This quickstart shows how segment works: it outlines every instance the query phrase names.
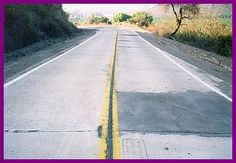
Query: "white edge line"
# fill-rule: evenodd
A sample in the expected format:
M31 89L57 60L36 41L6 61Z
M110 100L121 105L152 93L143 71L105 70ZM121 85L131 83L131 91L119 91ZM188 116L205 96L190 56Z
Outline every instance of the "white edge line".
M5 88L14 83L22 79L35 71L50 63L63 56L70 52L79 47L90 40L96 36L97 36L98 33L96 33L96 34L92 36L83 42L69 50L62 54L54 58L53 58L50 60L34 68L19 76L4 84L4 88Z
M169 60L180 68L195 79L210 89L219 95L223 97L231 102L232 102L232 98L229 97L225 94L213 87L203 81L198 77L196 76L188 70L176 62L167 55L168 53L158 48L146 40L142 37L135 31L132 32L134 32L143 40L157 50L164 56Z

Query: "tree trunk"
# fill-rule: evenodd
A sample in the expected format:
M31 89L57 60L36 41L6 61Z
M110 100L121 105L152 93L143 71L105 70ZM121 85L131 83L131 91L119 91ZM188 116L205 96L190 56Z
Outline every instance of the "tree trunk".
M174 36L178 31L181 25L183 17L182 14L182 8L180 8L179 13L180 16L178 16L177 12L176 12L174 4L171 4L172 8L173 11L176 18L177 26L175 30L171 35L170 33L170 38Z
M174 32L171 34L169 35L172 37L177 33L181 25L182 21L180 19L177 24L177 26Z

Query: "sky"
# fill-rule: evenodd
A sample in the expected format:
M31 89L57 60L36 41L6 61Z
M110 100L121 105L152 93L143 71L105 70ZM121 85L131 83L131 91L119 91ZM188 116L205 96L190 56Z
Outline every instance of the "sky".
M110 14L119 12L130 13L142 10L145 10L152 7L157 4L63 4L63 9L67 12L71 12L75 10L79 10L80 12L87 13L92 13L99 12L101 13Z

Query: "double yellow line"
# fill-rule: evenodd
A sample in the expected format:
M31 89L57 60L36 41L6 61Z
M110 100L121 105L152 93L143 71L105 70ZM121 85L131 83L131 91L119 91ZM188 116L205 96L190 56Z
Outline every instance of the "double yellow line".
M117 89L116 91L117 85L117 55L117 47L118 37L118 33L117 31L116 35L112 52L112 55L110 59L109 70L109 71L106 83L105 91L103 99L103 116L101 124L101 148L99 156L102 159L119 159L120 157L119 133L118 128L118 120L117 99Z

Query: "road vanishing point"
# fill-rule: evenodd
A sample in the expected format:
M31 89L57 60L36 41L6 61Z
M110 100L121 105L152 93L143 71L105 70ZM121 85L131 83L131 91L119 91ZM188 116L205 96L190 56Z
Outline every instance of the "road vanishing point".
M147 41L134 31L111 27L93 27L97 30L96 34L64 53L20 75L4 84L4 159L28 159L32 158L63 159L167 159L190 158L188 159L203 158L210 159L214 158L232 159L232 95L220 87L218 83L223 81L211 74L177 57L160 49Z

